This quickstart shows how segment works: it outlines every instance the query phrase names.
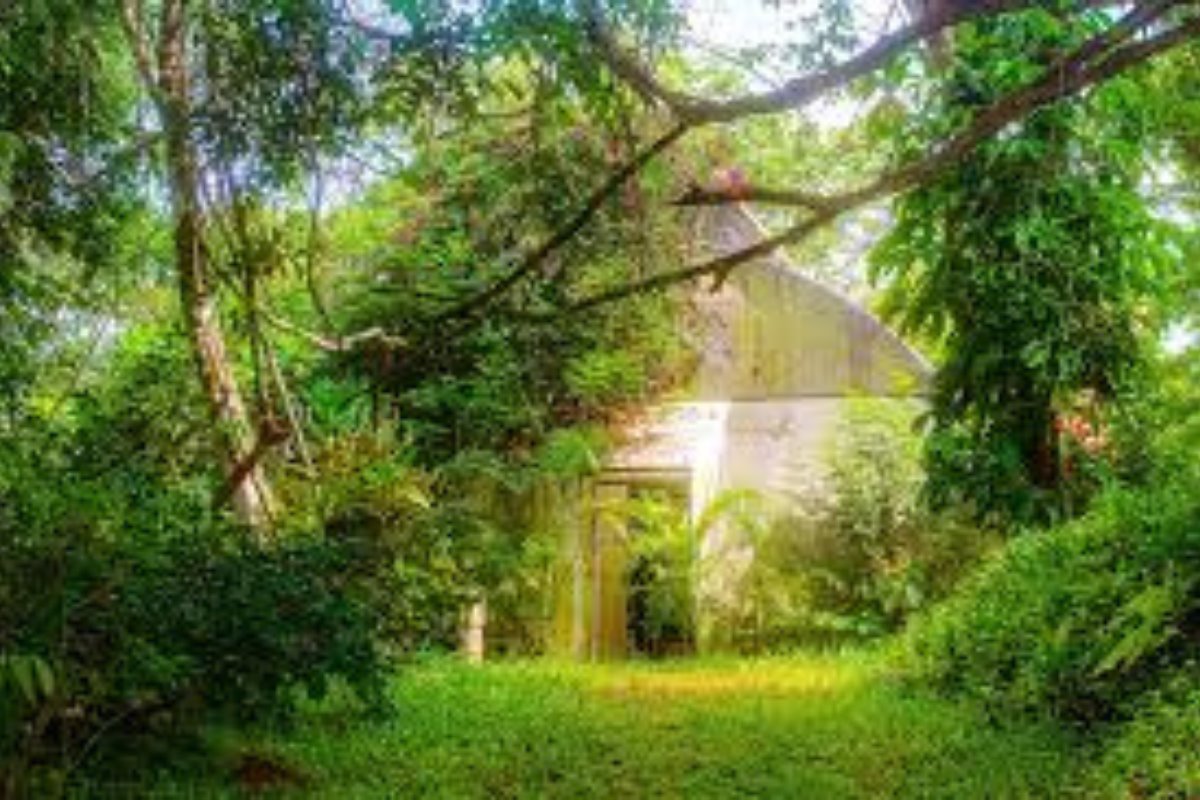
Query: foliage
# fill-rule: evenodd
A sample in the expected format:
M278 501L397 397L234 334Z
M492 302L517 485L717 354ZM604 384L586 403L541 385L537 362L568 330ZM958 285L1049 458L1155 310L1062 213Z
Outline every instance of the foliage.
M1195 746L1200 737L1200 693L1195 685L1194 665L1140 702L1134 719L1119 728L1112 741L1106 744L1101 758L1091 772L1089 790L1093 796L1122 800L1133 797L1154 800L1195 796L1200 790L1200 750Z
M5 582L20 600L6 604L4 648L17 685L31 669L41 686L3 722L4 759L14 781L69 773L99 754L119 761L128 751L118 743L135 734L174 732L181 724L222 715L245 720L288 714L299 689L320 697L333 677L346 679L370 702L378 701L377 680L382 665L375 648L371 615L343 589L345 555L330 545L299 540L269 552L254 548L241 533L193 530L185 540L103 546L75 538L67 549L61 540L5 547Z
M812 475L813 467L797 470L786 505L772 509L759 500L733 514L729 540L709 558L711 573L723 572L740 548L749 548L754 557L743 567L718 616L717 626L731 628L735 644L752 652L878 637L899 630L911 615L945 597L993 544L993 536L949 513L933 513L920 501L925 477L920 464L920 439L913 431L916 404L896 400L874 401L866 398L851 400L829 441L819 475Z
M464 607L485 597L509 650L536 652L554 545L527 509L531 492L597 470L605 425L673 388L687 368L680 297L654 293L572 314L571 303L671 272L688 249L686 231L660 208L683 190L688 167L661 155L601 202L593 193L668 123L611 69L599 68L596 31L579 16L594 4L631 54L659 56L680 43L683 5L669 0L387 1L368 10L332 0L163 0L151 4L30 0L0 8L0 723L1 795L56 795L84 768L125 772L127 754L214 715L247 722L285 718L336 683L378 702L385 656L452 647ZM1193 99L1194 51L1183 51L1145 83L1117 82L1079 102L1041 111L899 205L899 227L880 255L911 327L932 338L948 330L930 454L936 493L1009 518L1042 520L1073 512L1105 478L1155 472L1138 439L1152 422L1125 425L1116 403L1142 375L1142 344L1161 319L1162 231L1137 192L1148 174L1142 85ZM509 697L450 669L396 690L416 710L414 727L373 729L391 751L432 756L398 761L400 790L430 793L460 764L466 792L596 794L633 777L669 795L700 791L787 794L814 772L793 746L810 728L843 733L847 709L855 737L817 738L801 755L854 773L818 773L819 794L1022 794L1050 786L1045 776L1004 771L1002 753L1038 759L1043 737L994 738L966 711L935 704L927 742L902 741L894 774L877 773L877 744L928 721L925 705L894 696L785 715L785 735L759 746L760 701L748 698L726 731L706 728L703 703L659 728L600 710L598 731L572 717L582 701L536 672ZM912 641L931 675L956 657L990 704L1086 717L1139 708L1138 692L1189 663L1196 617L1189 450L1178 449L1170 489L1112 495L1095 515L1039 546L1020 544ZM911 440L893 440L890 423L870 420L830 465L836 500L777 524L747 497L723 500L723 541L745 565L711 612L744 650L881 634L942 593L986 540L917 504ZM733 142L704 138L699 162L753 170L754 182L806 180L827 191L878 165L861 145L915 102L918 121L897 146L911 152L940 140L975 107L1028 78L1052 49L1068 46L1112 19L1042 10L964 28L945 75L911 57L893 65L907 80L866 126L833 137L793 118L745 121ZM659 652L693 637L700 573L691 529L662 506L635 508L640 635ZM221 512L223 481L258 444L283 504L253 541ZM853 3L825 0L804 24L810 41L783 54L804 67L826 66L858 48ZM1147 707L1113 764L1137 754L1153 727L1187 736L1189 721L1167 702ZM1193 105L1160 104L1174 158L1194 170ZM585 763L578 777L545 763L499 721ZM168 289L189 337L140 324ZM925 769L931 742L978 768L968 776ZM1100 447L1061 435L1055 422L1083 415ZM634 771L589 756L629 743ZM349 757L332 772L370 782L376 771ZM697 770L684 731L694 728L713 770ZM1024 602L1016 612L988 594L991 581ZM299 355L283 341L316 344L326 355ZM578 738L545 737L547 718ZM504 758L478 770L478 749ZM364 189L347 173L378 172Z
M0 726L3 760L14 791L59 780L102 753L117 758L129 750L113 743L131 734L170 730L209 715L261 718L289 713L300 689L319 696L332 678L344 679L374 703L383 662L376 645L375 613L350 588L351 554L336 542L296 536L264 550L212 510L213 488L207 475L206 422L189 390L190 369L177 340L160 332L134 331L110 358L108 379L63 398L53 419L30 414L19 433L3 435L0 459L0 647L5 667L1 702L11 711Z
M697 523L697 538L707 541L700 548L698 590L699 644L702 652L734 651L761 654L779 642L776 625L794 611L789 602L793 574L771 557L767 547L774 515L763 495L749 490L731 490L717 496L704 511Z
M128 267L121 262L120 234L134 207L128 171L134 160L122 126L133 96L116 44L120 34L114 20L94 5L56 0L37 0L0 12L0 356L0 412L12 413L11 403L25 393L37 377L38 362L57 330L70 327L56 311L90 305L89 293L106 271Z
M524 486L485 456L463 457L429 473L412 465L412 452L384 434L362 434L327 440L315 456L320 482L306 478L282 484L288 500L290 524L300 530L316 531L348 553L347 577L356 596L379 615L376 633L382 645L396 655L455 648L465 607L487 596L496 623L514 625L522 610L513 609L506 620L505 607L536 593L537 581L548 559L544 541L525 527L519 500Z
M1194 677L1200 598L1195 580L1200 510L1195 451L1200 435L1194 408L1195 353L1185 353L1158 367L1155 392L1142 397L1132 410L1136 425L1114 427L1114 440L1134 439L1142 462L1129 484L1109 488L1080 520L1049 530L1016 537L950 600L916 621L901 644L900 660L909 674L948 693L967 696L982 704L995 719L1051 715L1068 722L1084 722L1093 747L1102 752L1086 784L1087 797L1179 797L1195 793Z
M514 253L530 249L562 227L627 148L626 133L589 127L578 107L562 107L551 121L522 110L464 132L421 143L412 162L331 221L330 239L353 242L364 229L386 244L345 259L336 269L337 304L345 329L383 327L409 342L395 357L373 351L354 354L337 365L369 382L425 466L437 465L465 451L488 451L520 461L558 428L605 419L616 408L647 399L673 380L683 356L672 300L644 297L619 308L575 317L555 317L556 309L576 291L606 287L674 262L677 232L664 218L647 213L650 193L663 194L670 175L653 174L605 207L602 219L563 250L519 291L488 307L474 308L468 301L513 268Z
M913 673L944 690L974 697L996 714L1047 714L1070 720L1102 720L1129 711L1129 704L1170 670L1195 657L1195 628L1200 609L1195 584L1198 495L1192 471L1147 489L1111 490L1083 519L1043 534L1022 536L970 581L966 589L912 628L906 642L907 661Z
M300 516L340 538L369 540L379 556L370 594L387 608L388 641L405 650L452 645L465 606L487 596L491 644L525 652L541 650L545 634L545 592L553 543L530 513L530 501L542 483L574 479L597 470L604 444L600 430L623 409L655 397L675 381L685 357L673 298L646 297L619 308L571 318L552 316L564 298L659 269L676 257L677 231L665 218L648 214L649 194L670 191L671 174L654 171L602 209L600 218L511 295L481 308L456 309L514 267L514 260L566 223L617 159L627 157L629 132L590 125L578 102L525 109L501 93L491 116L462 131L417 138L410 160L329 219L328 238L338 258L328 266L335 321L341 330L383 329L404 343L395 349L369 347L330 356L298 372L302 395L319 422L315 482L300 480L298 493L282 488ZM380 468L394 487L413 477L421 484L425 507L376 496L373 477ZM539 78L518 64L500 68L518 94ZM277 289L295 292L296 284L281 281ZM310 501L322 503L319 513L309 513Z
M1134 86L1118 81L1085 100L1066 101L1037 112L968 156L960 165L898 201L896 225L873 255L876 275L891 278L889 309L905 330L940 340L942 353L933 396L933 422L927 449L931 497L941 505L966 503L982 518L1044 523L1080 511L1096 484L1087 473L1114 456L1103 450L1103 436L1073 433L1080 423L1093 433L1105 427L1112 405L1136 387L1148 340L1158 332L1153 296L1168 259L1164 229L1138 191L1145 172L1144 107ZM955 40L955 57L929 89L917 125L899 138L905 153L924 148L926 131L939 131L1021 81L1050 54L1089 34L1088 23L1069 23L1048 10L993 19L971 27Z
M694 649L696 635L696 535L687 518L687 511L667 493L657 494L652 489L633 498L620 510L628 526L630 566L628 610L635 652L652 656L681 655Z

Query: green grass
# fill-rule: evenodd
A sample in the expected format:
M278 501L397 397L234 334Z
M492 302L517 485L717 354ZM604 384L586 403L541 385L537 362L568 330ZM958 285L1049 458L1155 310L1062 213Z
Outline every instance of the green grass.
M309 710L291 731L217 735L213 741L221 778L188 785L175 776L176 796L232 794L232 765L250 754L289 768L293 783L284 796L355 798L811 798L1047 798L1063 796L1082 766L1062 733L1048 727L994 728L970 708L907 692L891 684L863 657L809 657L772 660L583 666L537 662L470 667L445 661L405 672L393 685L396 715L383 721L364 721L333 701Z

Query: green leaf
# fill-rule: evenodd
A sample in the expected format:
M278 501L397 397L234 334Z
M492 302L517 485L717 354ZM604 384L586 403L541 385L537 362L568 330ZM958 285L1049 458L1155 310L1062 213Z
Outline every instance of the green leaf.
M37 702L38 696L35 680L33 659L18 656L8 658L8 670L14 682L20 690L27 702L31 704Z

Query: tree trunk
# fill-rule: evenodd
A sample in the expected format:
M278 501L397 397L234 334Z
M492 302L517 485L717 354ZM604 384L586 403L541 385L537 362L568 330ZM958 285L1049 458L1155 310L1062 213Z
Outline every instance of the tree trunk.
M200 201L200 178L195 148L191 139L191 109L185 0L167 0L162 8L158 54L157 101L165 132L167 168L175 227L174 234L175 259L183 317L198 368L201 385L216 425L226 473L233 485L225 487L239 518L262 538L269 531L273 503L271 492L261 463L244 463L256 454L254 429L234 374L219 317L204 240L203 217Z

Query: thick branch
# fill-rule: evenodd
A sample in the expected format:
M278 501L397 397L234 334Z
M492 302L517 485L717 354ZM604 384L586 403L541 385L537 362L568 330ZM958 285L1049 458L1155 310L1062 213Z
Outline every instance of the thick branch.
M731 190L723 188L705 187L693 185L684 194L672 201L673 205L686 207L715 206L741 202L768 205L793 206L819 211L828 208L831 199L821 194L803 190L770 188L750 185Z
M980 112L966 128L920 160L884 174L862 188L804 203L816 213L785 231L748 247L693 266L614 288L579 301L564 310L569 313L585 311L643 293L660 290L711 275L720 283L736 267L805 239L846 212L926 183L949 169L1006 126L1047 105L1109 79L1160 54L1200 36L1200 15L1194 16L1163 32L1129 43L1140 27L1161 16L1169 6L1196 6L1196 2L1154 4L1158 12L1147 16L1145 8L1136 8L1111 29L1089 41L1050 68L1039 81L1006 96Z
M483 290L437 316L435 323L470 316L490 306L540 267L589 223L607 200L644 167L694 127L710 123L730 121L747 115L772 113L797 108L881 68L910 46L926 41L959 24L979 17L1037 7L1035 0L968 0L940 5L938 12L925 15L891 34L883 35L858 55L830 69L794 79L776 90L723 101L708 100L672 90L660 81L654 73L618 44L605 24L595 0L577 0L590 35L611 70L644 98L664 102L682 122L612 175L590 198L577 215L536 249L525 256L511 272ZM816 193L759 188L731 198L696 188L677 201L680 205L705 205L741 200L786 205L799 205L821 213L828 206L827 201ZM1161 15L1163 9L1179 4L1179 0L1160 0L1134 7L1134 16L1151 11L1150 18ZM1110 45L1106 38L1121 35L1120 23L1092 44L1099 49ZM1081 7L1096 5L1098 0L1081 0Z
M594 0L580 0L579 5L587 24L589 34L610 70L644 98L662 102L680 118L694 125L729 121L752 115L769 114L802 107L816 99L880 69L910 47L971 19L994 14L1025 9L1039 5L1031 0L974 0L941 4L939 12L926 14L892 33L881 36L860 53L830 68L792 79L777 89L725 100L712 100L677 91L663 84L650 68L621 46L607 27Z
M299 337L318 349L332 353L347 353L376 343L385 349L396 350L403 349L407 343L404 339L377 326L351 334L340 336L324 336L308 330L264 310L261 314L264 320L280 330Z
M662 290L707 276L714 276L719 284L735 268L750 261L766 256L781 247L800 242L834 220L847 209L834 209L830 208L776 235L765 239L751 246L687 268L659 274L643 280L620 286L591 296L571 305L566 311L570 313L578 313L649 292Z
M148 90L152 90L157 86L158 80L154 66L149 42L144 29L144 10L141 0L124 0L121 5L121 23L130 47L139 76L143 84Z

